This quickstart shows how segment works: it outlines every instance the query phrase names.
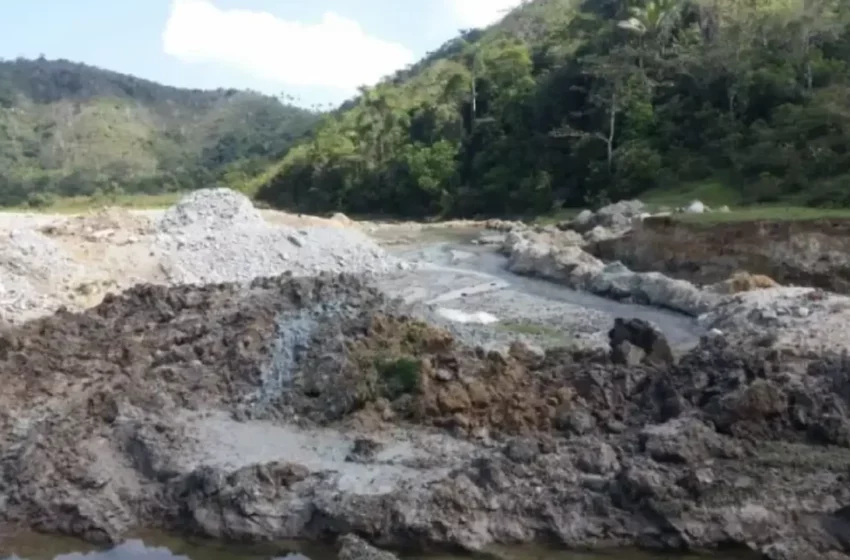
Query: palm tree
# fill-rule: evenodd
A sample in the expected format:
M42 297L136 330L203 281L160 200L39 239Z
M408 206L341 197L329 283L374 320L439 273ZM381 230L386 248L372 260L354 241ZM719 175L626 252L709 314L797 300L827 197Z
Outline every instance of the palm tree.
M643 7L637 6L628 9L631 15L628 19L618 22L618 27L630 32L638 37L640 54L639 59L639 65L643 69L643 54L646 41L654 42L659 45L663 45L673 29L681 13L682 0L647 0Z

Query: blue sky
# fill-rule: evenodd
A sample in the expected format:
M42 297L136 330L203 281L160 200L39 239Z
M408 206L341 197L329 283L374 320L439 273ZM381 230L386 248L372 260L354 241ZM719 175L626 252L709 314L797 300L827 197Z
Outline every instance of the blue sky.
M457 29L487 25L499 19L506 9L519 4L519 0L49 0L9 1L5 4L0 22L0 58L45 56L80 61L177 86L205 88L226 87L249 88L275 94L285 92L299 97L300 104L337 103L349 97L359 84L373 84L378 78L415 60L457 33Z

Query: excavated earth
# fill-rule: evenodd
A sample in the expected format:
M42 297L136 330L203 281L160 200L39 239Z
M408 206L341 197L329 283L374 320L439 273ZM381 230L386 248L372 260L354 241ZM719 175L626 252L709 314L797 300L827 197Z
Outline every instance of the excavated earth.
M712 284L726 279L738 271L767 275L783 285L810 286L845 294L850 292L850 221L837 219L735 222L711 224L689 223L666 217L652 217L644 220L622 237L599 241L584 248L604 261L620 261L635 271L657 271L678 278L701 284Z
M604 353L545 352L516 344L505 354L462 346L447 333L402 315L399 306L353 276L321 275L313 278L271 277L244 284L168 287L141 284L82 313L62 312L7 329L0 338L0 518L4 525L115 542L140 529L165 529L241 541L295 538L319 539L354 531L383 546L485 550L489 545L545 541L575 547L643 546L666 550L744 547L774 559L845 558L850 546L850 427L850 358L836 356L805 359L764 346L738 347L717 337L705 340L673 366L615 366Z

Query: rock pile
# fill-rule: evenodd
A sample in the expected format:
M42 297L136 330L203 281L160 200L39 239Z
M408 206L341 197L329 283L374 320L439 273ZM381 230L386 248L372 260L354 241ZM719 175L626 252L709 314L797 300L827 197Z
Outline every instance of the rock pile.
M311 275L326 271L377 274L403 268L405 263L391 257L363 233L343 228L295 228L268 225L248 198L228 189L206 189L192 193L166 212L158 222L155 248L163 263L163 268L171 282L196 284L235 281L246 282L258 277L272 276L287 272L297 275Z
M227 188L209 188L195 191L185 196L177 203L166 210L157 223L157 229L161 232L179 232L189 228L211 230L242 225L256 227L265 223L262 217L253 205L250 199L242 194Z
M560 224L561 229L571 229L585 235L596 228L604 228L615 234L627 230L632 227L633 221L647 214L645 204L638 200L624 200L603 207L595 212L585 209L572 220Z
M793 287L778 287L740 293L723 298L718 305L698 319L707 329L717 329L735 339L756 340L787 352L818 355L826 351L837 352L850 351L850 333L846 327L850 322L850 297L811 288Z
M50 239L33 230L21 229L0 233L0 309L4 321L19 322L56 309L62 304L59 292L70 283L79 268L68 255Z

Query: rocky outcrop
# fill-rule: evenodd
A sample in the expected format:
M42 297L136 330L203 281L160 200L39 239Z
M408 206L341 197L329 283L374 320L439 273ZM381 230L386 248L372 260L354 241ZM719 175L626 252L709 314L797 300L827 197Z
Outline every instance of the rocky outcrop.
M618 300L627 300L669 308L690 315L697 316L713 308L720 300L720 294L702 290L687 281L674 279L657 272L636 273L619 262L605 264L582 249L569 234L574 232L565 232L559 237L544 233L528 233L521 231L512 231L507 237L502 249L508 256L508 269L518 274L532 275L559 282L574 288L588 291Z
M561 229L570 229L582 234L597 228L602 228L617 232L622 232L631 228L634 221L641 218L646 212L646 205L638 200L625 200L604 206L596 211L584 210L573 219L561 224Z
M506 354L465 347L446 333L405 317L395 305L354 278L324 276L312 279L264 279L247 286L139 287L82 314L61 313L0 334L0 521L112 542L137 529L158 528L242 541L358 535L380 547L481 549L490 544L557 540L572 548L624 545L681 550L735 545L755 549L777 558L805 550L808 559L847 553L842 508L850 503L847 468L850 457L850 366L844 356L795 356L754 344L737 345L722 336L708 338L676 362L619 366L604 353L557 350L541 353L516 345Z

